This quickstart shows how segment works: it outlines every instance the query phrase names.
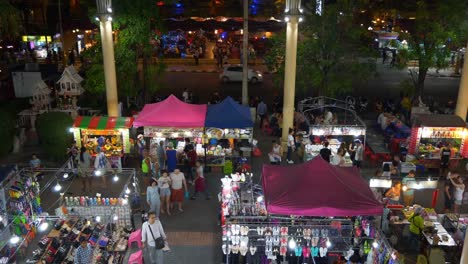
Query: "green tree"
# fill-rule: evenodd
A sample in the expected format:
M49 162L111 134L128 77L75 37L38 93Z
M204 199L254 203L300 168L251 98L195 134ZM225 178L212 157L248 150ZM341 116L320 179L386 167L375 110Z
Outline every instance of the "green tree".
M72 135L69 131L69 128L72 127L73 121L71 117L68 114L60 112L48 112L50 113L45 113L39 116L37 120L37 130L40 141L41 146L50 158L56 160L60 160L64 159L67 147L69 146L72 140Z
M115 14L113 21L113 26L116 40L114 48L115 56L118 91L120 96L137 96L139 91L144 100L160 88L159 78L164 72L165 68L164 64L160 61L156 63L151 63L151 58L153 54L153 46L150 39L155 37L154 32L155 29L161 30L159 19L155 14L157 14L157 7L153 1L147 0L124 0L122 1L114 1L113 9ZM87 62L85 67L86 77L84 86L86 90L95 93L104 93L105 89L105 85L103 68L102 49L100 38L97 38L97 44L87 51L84 56ZM137 74L140 69L142 74ZM143 67L139 69L139 65ZM91 9L91 12L96 12Z
M9 0L0 0L0 40L13 40L20 35L22 30L21 15L18 9L17 9L11 4Z
M450 54L450 46L461 41L460 28L462 24L468 5L467 1L449 0L442 1L418 1L414 3L410 1L406 2L404 7L416 10L415 13L414 25L410 30L408 34L402 34L400 37L408 42L408 48L399 50L399 57L398 64L399 68L407 68L407 61L414 60L418 62L418 67L409 69L410 76L418 94L423 96L424 90L424 85L428 70L432 68L440 69L448 66Z
M305 6L306 12L304 20L300 26L299 33L296 81L296 88L306 91L313 89L315 94L333 96L350 91L354 85L366 80L375 73L375 61L368 59L375 55L369 45L369 33L362 27L356 25L353 21L353 15L358 9L359 5L351 1L340 0L325 7L321 15L316 14L314 5ZM277 80L282 81L284 70L285 37L283 33L272 41L273 45L265 60L271 70L277 69L278 73Z

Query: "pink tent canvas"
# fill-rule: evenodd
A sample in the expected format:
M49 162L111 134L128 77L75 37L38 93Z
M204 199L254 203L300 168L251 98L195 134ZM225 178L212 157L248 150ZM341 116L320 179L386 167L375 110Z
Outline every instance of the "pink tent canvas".
M383 211L383 205L376 200L369 186L361 177L357 168L350 168L336 167L323 160L321 157L317 157L312 160L302 164L286 166L270 165L263 165L262 176L262 182L267 210L269 214L291 215L304 216L335 216L380 215Z
M163 101L157 103L145 105L142 111L138 115L134 122L135 127L147 126L158 127L192 128L200 127L204 127L207 105L201 105L189 104L181 101L173 95L171 95Z

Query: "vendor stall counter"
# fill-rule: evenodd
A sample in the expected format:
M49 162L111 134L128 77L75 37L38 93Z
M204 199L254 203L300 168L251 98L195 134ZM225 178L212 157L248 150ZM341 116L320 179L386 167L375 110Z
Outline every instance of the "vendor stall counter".
M418 161L420 165L424 165L425 168L439 168L441 163L441 158L440 153L442 147L450 146L450 155L449 168L456 168L461 159L468 157L468 133L466 124L460 117L451 115L439 115L417 114L414 119L409 146L408 153L414 155Z

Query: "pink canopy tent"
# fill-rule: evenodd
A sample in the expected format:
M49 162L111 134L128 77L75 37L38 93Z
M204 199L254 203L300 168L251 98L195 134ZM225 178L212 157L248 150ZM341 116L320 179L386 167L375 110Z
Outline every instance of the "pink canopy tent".
M168 98L161 102L150 104L146 104L133 123L135 127L147 126L158 127L190 128L204 127L206 113L207 111L207 105L201 105L189 104L181 101L172 94Z
M322 159L321 157L316 157L310 161L302 164L286 166L270 165L263 165L262 176L262 182L267 210L269 214L293 215L302 216L337 216L380 215L383 211L383 205L376 200L369 186L360 176L358 169L354 168L335 167Z

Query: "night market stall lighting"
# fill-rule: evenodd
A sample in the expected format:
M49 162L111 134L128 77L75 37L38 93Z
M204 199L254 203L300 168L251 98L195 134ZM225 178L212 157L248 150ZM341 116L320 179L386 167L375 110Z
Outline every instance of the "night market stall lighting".
M57 192L61 190L62 188L62 186L57 182L58 183L54 186L54 190Z
M43 231L47 230L47 229L49 226L48 222L44 221L46 222L42 222L39 226L39 228L38 226L39 231L43 232Z
M118 175L114 175L113 180L115 182L117 182L119 179Z
M15 234L10 238L10 243L14 245L18 243L19 243L20 239L20 237Z
M374 179L370 179L370 185L368 185L372 188L391 188L392 186L392 180L383 179L379 179L373 178Z

